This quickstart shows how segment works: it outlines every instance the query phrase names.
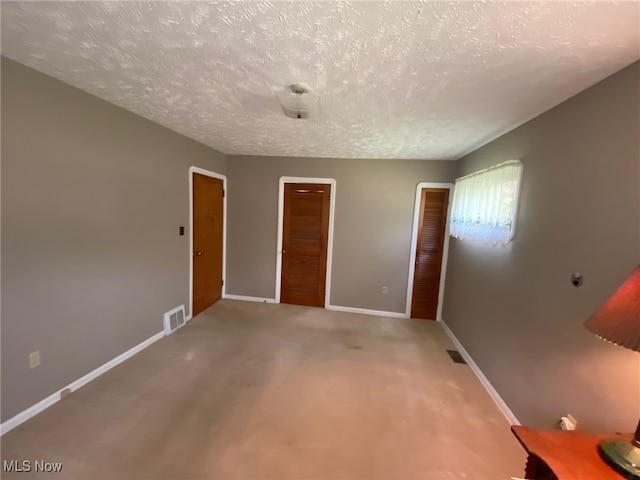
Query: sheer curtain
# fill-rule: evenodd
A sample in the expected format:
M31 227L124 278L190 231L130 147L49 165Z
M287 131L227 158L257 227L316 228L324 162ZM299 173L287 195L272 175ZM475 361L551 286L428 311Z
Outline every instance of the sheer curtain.
M456 238L471 239L494 245L505 245L512 240L515 233L519 193L522 174L522 163L518 160L512 160L488 169L457 179L455 185L452 209L450 234Z

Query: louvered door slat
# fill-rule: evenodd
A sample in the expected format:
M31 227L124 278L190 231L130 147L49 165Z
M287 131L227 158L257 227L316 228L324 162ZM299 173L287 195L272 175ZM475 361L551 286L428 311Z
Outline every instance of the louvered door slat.
M411 316L417 318L436 320L441 272L443 249L449 193L449 189L422 189L416 253Z
M281 281L281 302L312 306L324 306L328 236L330 193L330 185L310 184L285 184L284 197L283 246Z

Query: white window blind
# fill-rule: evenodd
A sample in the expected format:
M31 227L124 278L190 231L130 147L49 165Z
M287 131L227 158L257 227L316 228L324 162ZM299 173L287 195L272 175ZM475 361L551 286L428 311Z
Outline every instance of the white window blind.
M452 207L450 235L462 239L471 239L494 245L504 245L511 241L515 234L520 187L523 167L519 160L511 160L490 168L460 178L456 180Z

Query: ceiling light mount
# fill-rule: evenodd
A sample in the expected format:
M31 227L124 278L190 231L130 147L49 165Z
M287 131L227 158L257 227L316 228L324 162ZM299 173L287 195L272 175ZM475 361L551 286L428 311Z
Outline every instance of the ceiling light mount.
M295 119L305 119L316 118L319 113L319 104L318 97L312 93L310 87L304 83L298 82L289 85L277 95L277 97L282 107L285 116Z
M291 85L290 84L290 88L293 93L297 95L301 95L309 93L310 89L309 86L304 83L295 83Z

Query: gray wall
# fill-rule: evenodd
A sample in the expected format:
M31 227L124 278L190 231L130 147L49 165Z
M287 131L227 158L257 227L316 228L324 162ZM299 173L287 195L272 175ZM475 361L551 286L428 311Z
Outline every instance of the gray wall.
M455 177L456 163L444 161L380 160L258 157L230 156L228 160L228 236L227 259L227 293L240 295L273 298L275 293L278 196L279 177L286 176L333 178L337 181L331 289L331 304L335 305L396 312L405 312L410 243L416 186L420 182L452 182ZM388 295L381 294L381 286L388 286Z
M2 417L3 421L162 330L163 312L188 301L188 236L178 236L178 226L188 224L188 167L194 165L225 173L226 159L222 154L77 89L7 59L2 58L2 198ZM41 352L42 366L29 370L28 353L37 350Z
M507 248L488 248L453 239L450 248L443 318L521 422L537 427L551 427L562 414L572 413L585 429L632 431L640 413L640 354L603 342L583 328L583 321L603 303L640 261L640 63L636 63L458 161L458 176L510 159L519 158L524 162L523 191L515 241ZM570 275L577 270L583 273L586 281L580 289L570 285Z

